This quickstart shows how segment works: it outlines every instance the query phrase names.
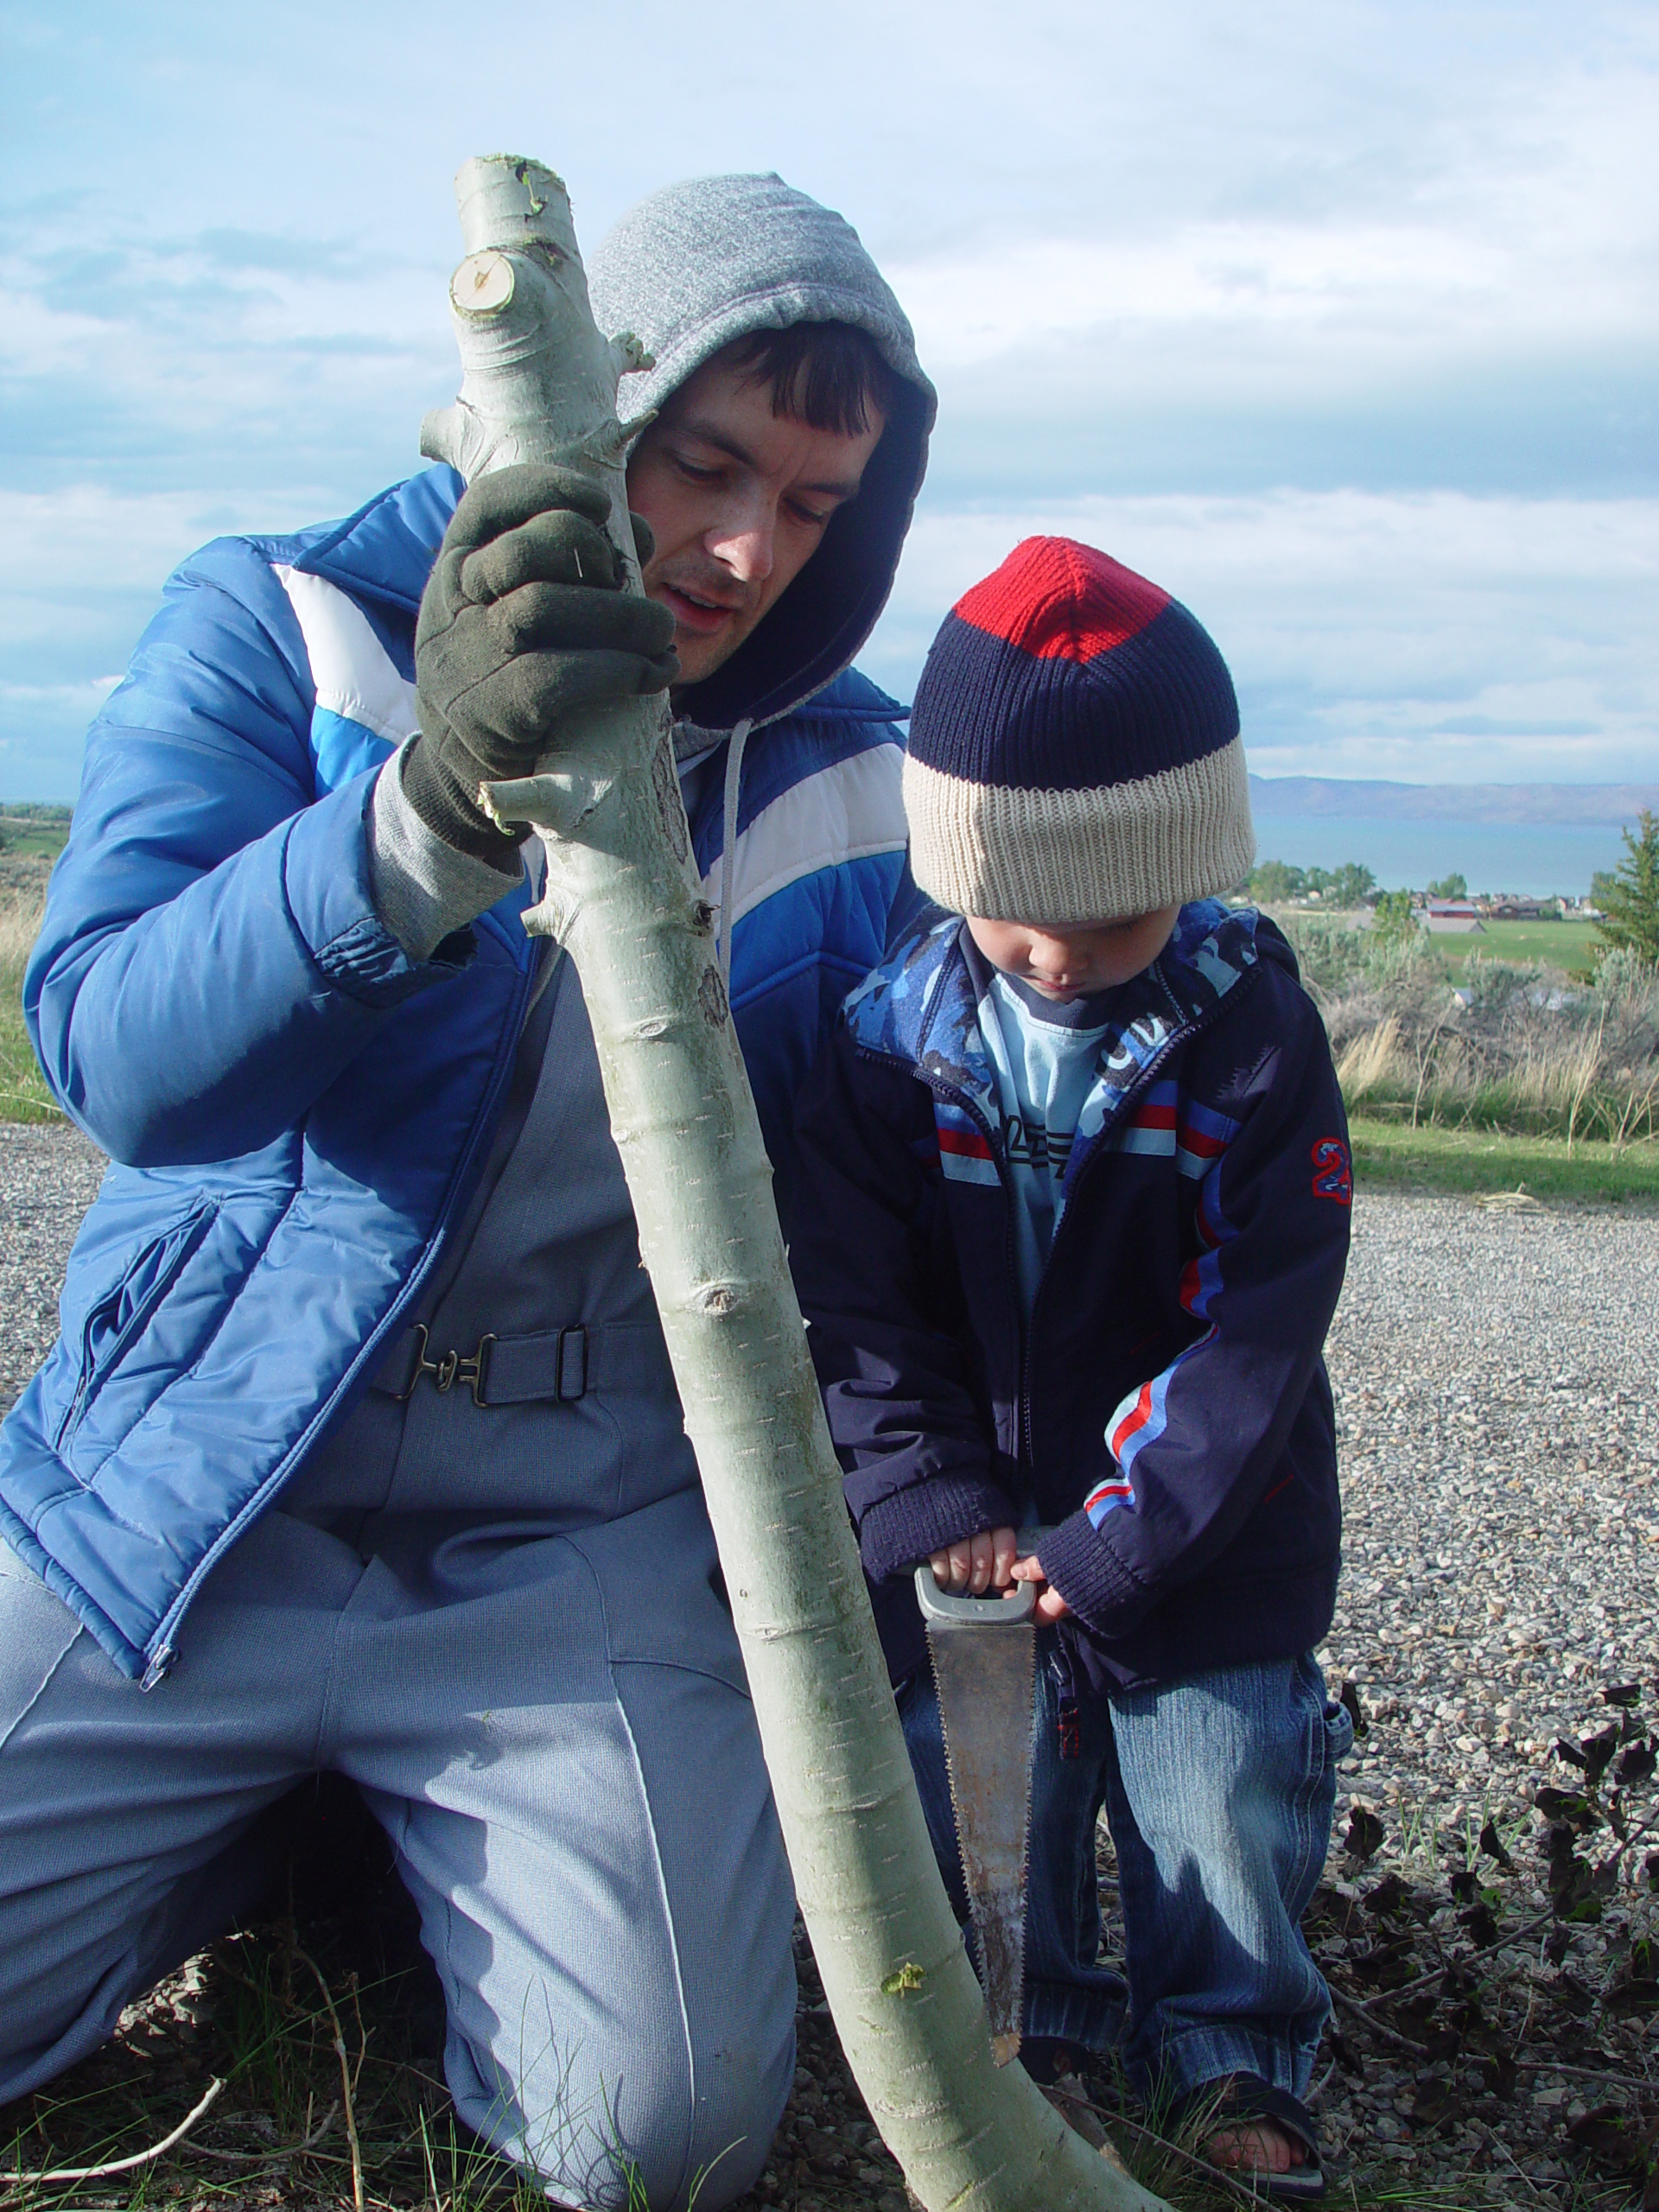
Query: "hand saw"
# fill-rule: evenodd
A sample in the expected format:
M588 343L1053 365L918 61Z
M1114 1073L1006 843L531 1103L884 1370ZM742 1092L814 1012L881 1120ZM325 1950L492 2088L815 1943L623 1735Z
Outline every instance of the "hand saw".
M1008 1596L959 1597L942 1592L926 1562L916 1569L914 1587L925 1621L942 1719L947 1768L964 1881L971 1910L995 2063L1004 2066L1018 2054L1021 2038L1024 1929L1034 1705L1036 1586L1020 1582ZM1031 1555L1043 1530L1021 1531L1018 1555Z

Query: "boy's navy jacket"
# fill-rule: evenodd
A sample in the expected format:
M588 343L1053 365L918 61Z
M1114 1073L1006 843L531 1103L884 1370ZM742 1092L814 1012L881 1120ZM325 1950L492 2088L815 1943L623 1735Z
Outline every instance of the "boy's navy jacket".
M1323 1027L1281 933L1258 914L1205 901L1183 909L1166 953L1119 994L1068 1163L1052 1252L1026 1327L1015 1279L1012 1196L995 1075L980 1031L978 958L957 918L926 920L853 996L797 1118L802 1180L791 1260L891 1669L899 1680L920 1662L924 1641L909 1570L950 1540L1030 1519L1057 1525L1040 1548L1046 1575L1076 1616L1065 1637L1093 1689L1142 1684L1313 1649L1330 1627L1338 1560L1339 1513L1332 1400L1320 1352L1345 1268L1352 1189L1345 1122Z
M439 467L381 494L348 520L283 538L221 538L187 561L90 736L81 793L25 984L25 1014L55 1097L114 1161L74 1247L60 1303L60 1338L0 1430L0 1536L67 1602L126 1673L165 1672L181 1617L205 1576L371 1377L436 1267L490 1147L542 955L518 922L530 893L523 884L423 964L410 962L375 909L364 818L378 767L416 727L412 639L421 594L461 482ZM842 998L880 957L905 867L895 704L849 670L759 732L745 760L734 862L731 1002L781 1194L788 1196L791 1105ZM692 844L705 881L719 880L722 823L718 772L693 810Z

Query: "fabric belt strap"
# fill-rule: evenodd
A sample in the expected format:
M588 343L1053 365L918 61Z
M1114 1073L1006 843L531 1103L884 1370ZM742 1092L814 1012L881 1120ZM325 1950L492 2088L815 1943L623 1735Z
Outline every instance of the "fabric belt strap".
M581 1324L512 1338L486 1332L471 1352L435 1350L428 1325L421 1323L404 1331L378 1369L370 1388L401 1401L408 1400L425 1378L442 1394L460 1384L470 1389L474 1404L486 1408L536 1402L569 1403L592 1391L672 1393L675 1387L660 1328L645 1324L589 1327Z

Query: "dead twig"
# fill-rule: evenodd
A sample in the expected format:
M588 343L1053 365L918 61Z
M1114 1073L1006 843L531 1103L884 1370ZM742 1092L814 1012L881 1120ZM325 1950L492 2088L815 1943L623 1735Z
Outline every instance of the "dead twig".
M1561 2075L1567 2077L1616 2085L1651 2095L1657 2085L1650 2079L1602 2069L1586 2068L1556 2061L1551 2058L1518 2056L1513 2062L1516 2069Z
M99 2179L125 2172L154 2162L182 2140L190 2129L206 2114L226 2087L225 2079L215 2077L196 2106L170 2133L149 2147L121 2158L93 2165L29 2172L15 2172L3 2176L4 2185L10 2188L26 2184L41 2185Z
M190 2144L186 2147L189 2155L247 2165L277 2164L313 2151L327 2135L340 2108L337 2101L330 2104L315 2127L308 2129L302 2139L294 2145L278 2145L260 2152L241 2152L200 2144Z
M1395 1988L1379 1992L1370 1998L1346 1998L1349 2007L1370 2017L1378 2006L1395 2002L1443 1978L1452 1967L1471 1964L1471 1961L1462 1958L1455 1960L1445 1959L1436 1967ZM1553 1907L1502 1938L1505 1946L1513 1946L1549 1924L1554 1916ZM1489 1973L1481 1976L1478 1986L1482 1988L1520 1969L1510 1967L1499 1973Z
M360 2145L356 2124L353 2099L353 2075L337 2009L325 1977L313 1958L296 1944L293 1955L308 1969L318 1985L333 2030L334 2047L340 2070L344 2120L350 2153L354 2212L365 2212Z
M1405 2036L1378 2016L1367 2011L1362 2001L1351 1998L1332 1986L1331 1993L1334 2002L1363 2019L1373 2033L1379 2035L1385 2040L1421 2057L1428 2056L1427 2046Z

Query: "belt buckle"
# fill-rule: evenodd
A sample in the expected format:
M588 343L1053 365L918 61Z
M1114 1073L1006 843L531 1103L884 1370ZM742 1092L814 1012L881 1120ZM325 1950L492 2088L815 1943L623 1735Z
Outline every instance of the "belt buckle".
M423 1375L431 1374L435 1379L442 1374L444 1362L432 1362L427 1357L429 1342L429 1331L425 1324L412 1325L418 1341L415 1363L403 1388L390 1394L396 1402L405 1403L411 1399ZM440 1382L441 1389L448 1386Z
M412 1325L418 1341L415 1362L404 1388L391 1394L396 1402L405 1403L411 1399L423 1377L429 1375L438 1393L446 1395L458 1382L470 1385L474 1405L486 1408L491 1402L486 1396L490 1351L497 1338L492 1332L482 1335L470 1356L451 1349L435 1360L428 1357L430 1341L428 1325Z
M497 1340L493 1332L483 1333L472 1354L464 1356L453 1351L444 1355L436 1374L435 1386L440 1392L447 1392L457 1381L469 1384L475 1408L486 1408L490 1402L485 1394L487 1387L490 1351Z

